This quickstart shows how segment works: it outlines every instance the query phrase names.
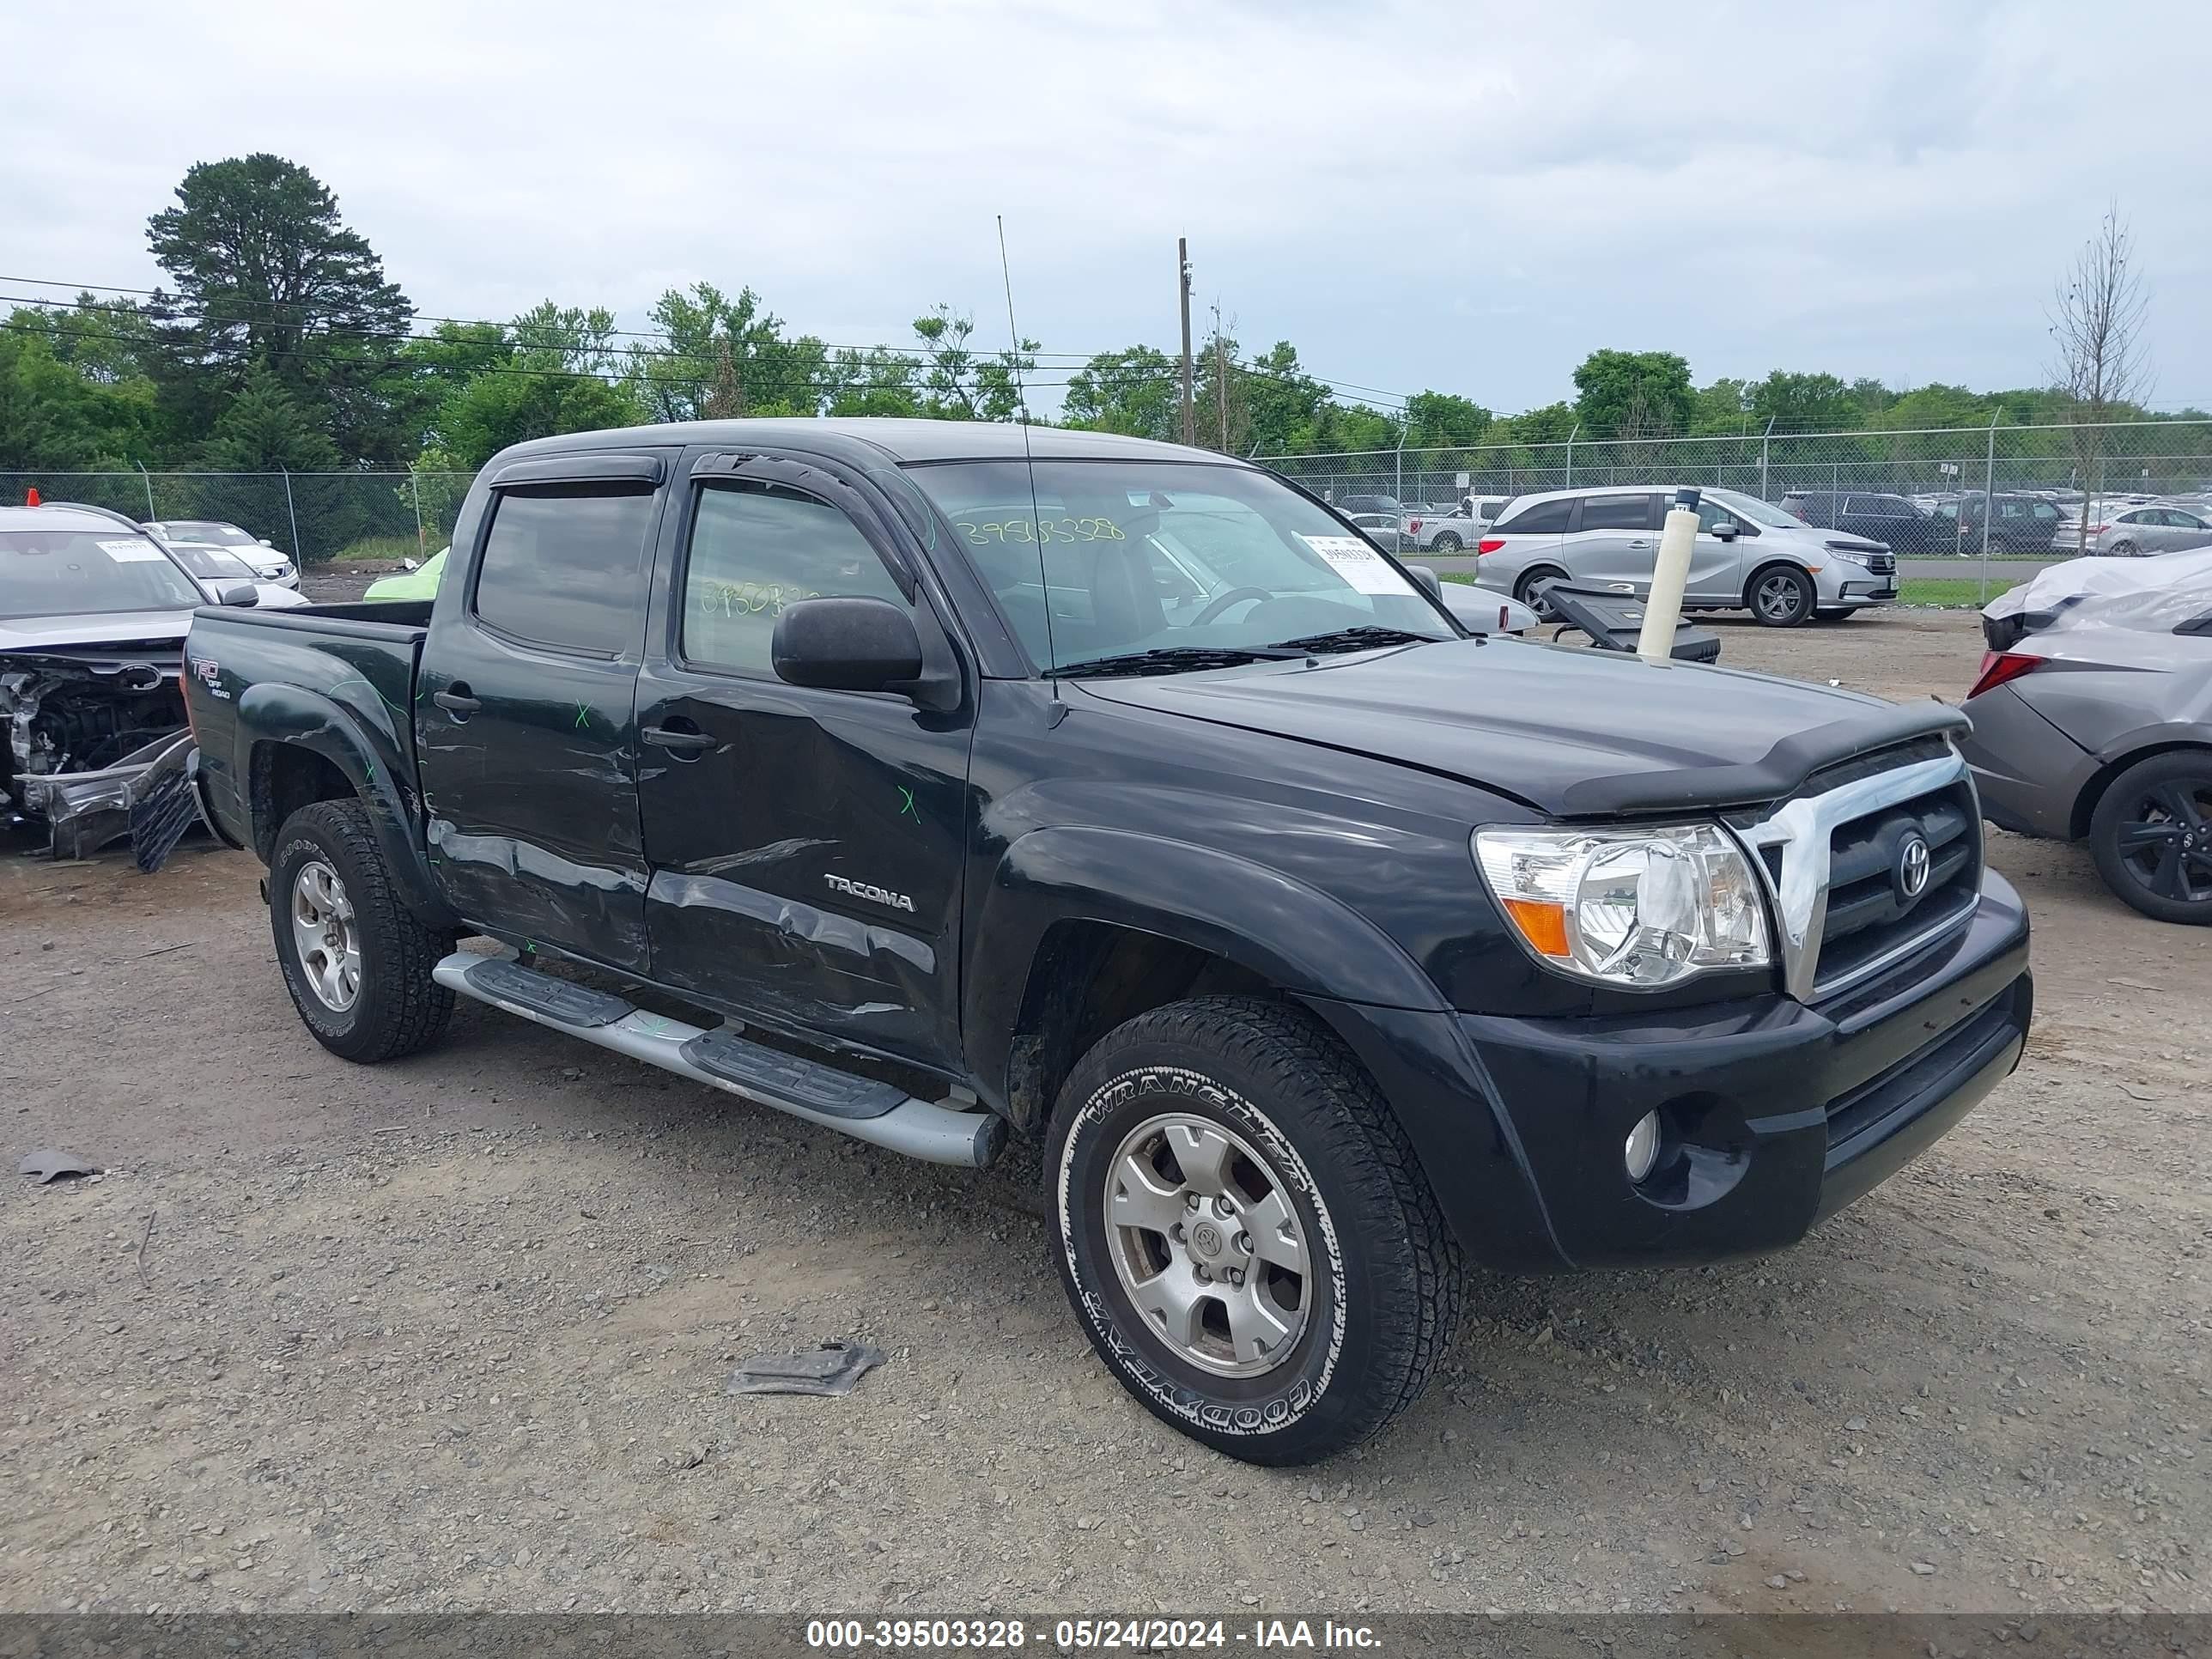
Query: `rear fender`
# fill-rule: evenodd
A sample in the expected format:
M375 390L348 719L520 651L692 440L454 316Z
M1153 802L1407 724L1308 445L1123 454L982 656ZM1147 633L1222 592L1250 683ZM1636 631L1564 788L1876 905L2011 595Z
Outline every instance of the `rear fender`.
M411 738L370 687L365 695L377 705L374 711L342 704L331 696L280 682L263 682L246 689L238 698L238 742L251 809L255 848L266 863L271 856L281 824L264 822L258 783L264 745L294 746L313 752L334 765L368 810L371 825L403 900L428 926L453 927L456 921L429 880L427 861L416 839L416 801L405 782L404 744Z

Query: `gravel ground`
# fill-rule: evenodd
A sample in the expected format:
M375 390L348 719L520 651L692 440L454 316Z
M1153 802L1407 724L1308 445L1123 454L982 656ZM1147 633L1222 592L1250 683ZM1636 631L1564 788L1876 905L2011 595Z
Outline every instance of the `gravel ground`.
M1809 1609L2212 1611L2207 1050L2209 933L2144 921L2104 893L2084 852L1994 836L1993 856L2034 907L2041 1018L2022 1071L1929 1154L1798 1247L1766 1261L1704 1271L1480 1282L1449 1371L1391 1433L1318 1470L1269 1474L1216 1457L1157 1425L1108 1380L1066 1310L1020 1171L961 1176L903 1162L468 1004L435 1051L374 1070L331 1059L298 1026L275 972L253 860L196 842L150 879L113 856L81 866L0 858L0 1111L8 1155L59 1145L102 1165L99 1180L6 1188L0 1207L0 1610L743 1608L808 1612ZM1972 616L1904 612L1783 635L1723 622L1726 659L1906 696L1960 693L1978 653ZM735 1359L845 1335L878 1342L890 1358L845 1401L724 1396Z

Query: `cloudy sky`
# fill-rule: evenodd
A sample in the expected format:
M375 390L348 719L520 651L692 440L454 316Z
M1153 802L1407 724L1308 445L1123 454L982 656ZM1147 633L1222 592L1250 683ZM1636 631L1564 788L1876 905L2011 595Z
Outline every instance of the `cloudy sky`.
M502 318L540 299L611 305L634 327L660 289L700 278L757 289L788 322L841 344L906 340L908 319L939 299L975 313L981 339L1005 338L994 215L1005 215L1021 327L1057 353L1175 342L1174 238L1189 236L1200 307L1218 301L1248 343L1291 338L1315 373L1397 393L1434 386L1512 411L1570 394L1572 366L1597 346L1680 350L1699 381L1780 367L1996 387L2047 379L2046 304L2053 278L2112 198L2132 222L2149 286L2155 402L2212 406L2212 205L2203 91L2212 61L2212 7L2196 0L1773 3L1315 4L1307 0L934 0L757 5L737 0L335 8L246 0L196 9L105 1L13 18L0 132L0 275L79 283L150 286L143 227L191 162L265 149L309 166L425 313Z

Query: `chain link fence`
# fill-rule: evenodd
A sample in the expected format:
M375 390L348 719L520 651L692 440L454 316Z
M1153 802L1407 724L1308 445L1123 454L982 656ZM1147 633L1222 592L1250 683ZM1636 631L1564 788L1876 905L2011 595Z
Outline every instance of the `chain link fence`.
M1574 434L1559 442L1257 457L1261 463L1334 501L1355 495L1389 495L1402 502L1448 506L1469 495L1491 500L1577 486L1726 487L1779 504L1792 491L1865 492L1921 497L1924 504L2010 493L2049 495L2063 515L2059 555L2071 550L2063 530L2086 504L2092 512L2129 498L2197 497L2212 491L2212 420L2069 425L2008 425L1807 434L1752 433L1726 436L1583 439ZM1981 528L1990 518L1976 506L1951 518L1961 526L1960 551L1981 554ZM2051 556L2051 551L2013 553L2000 540L1988 549L1990 556Z
M446 544L473 474L462 472L355 471L251 473L134 471L0 471L0 504L20 505L33 488L46 501L84 503L114 510L137 521L216 520L238 526L307 565L347 558L425 558Z

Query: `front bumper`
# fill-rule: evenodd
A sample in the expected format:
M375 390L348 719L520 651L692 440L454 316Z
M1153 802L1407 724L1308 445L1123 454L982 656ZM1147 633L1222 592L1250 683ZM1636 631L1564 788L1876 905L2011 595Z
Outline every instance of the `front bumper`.
M1468 1252L1492 1268L1535 1272L1706 1262L1782 1249L1877 1184L1954 1125L2017 1066L2033 1012L2027 918L2015 891L1993 872L1966 927L1887 973L1816 1007L1777 994L1644 1016L1544 1019L1372 1011L1331 1020L1368 1065L1411 1135L1432 1186ZM1628 1182L1622 1150L1631 1127L1655 1109L1666 1125L1664 1151L1644 1183Z

